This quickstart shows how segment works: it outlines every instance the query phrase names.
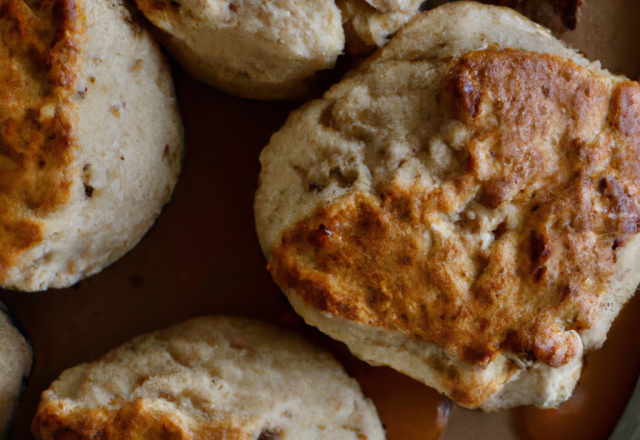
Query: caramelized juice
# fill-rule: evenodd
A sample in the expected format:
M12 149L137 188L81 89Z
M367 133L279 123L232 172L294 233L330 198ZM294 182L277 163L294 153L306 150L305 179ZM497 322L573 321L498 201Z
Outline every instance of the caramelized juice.
M450 401L431 388L387 367L374 367L353 358L348 365L349 373L358 380L365 395L371 398L375 404L382 422L386 428L387 440L437 440L442 436L448 419L450 405Z
M525 407L517 411L517 425L523 438L527 440L604 440L611 434L623 412L634 389L640 368L640 296L636 296L626 304L609 331L607 340L601 349L589 354L586 359L581 378L571 398L560 405L558 409L543 410L532 407Z
M345 344L331 339L314 329L304 325L301 317L291 311L282 315L278 321L279 325L287 327L300 333L309 340L331 352L337 360L341 362L349 375L358 381L364 394L372 400L376 407L379 416L386 430L386 440L439 440L443 435L449 416L451 401L432 388L386 366L372 366L352 355Z

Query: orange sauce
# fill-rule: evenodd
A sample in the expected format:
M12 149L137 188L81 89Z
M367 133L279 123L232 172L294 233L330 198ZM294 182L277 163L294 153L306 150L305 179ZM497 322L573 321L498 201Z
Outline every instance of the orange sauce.
M601 349L588 355L580 380L571 398L560 405L558 409L543 410L532 407L526 407L517 411L517 425L523 438L529 440L604 440L611 434L624 410L635 386L640 369L640 294L636 296L626 304L609 331L607 340Z
M373 400L381 420L386 429L387 440L437 440L442 436L448 419L450 405L450 401L431 388L387 367L374 367L356 359L350 359L348 366L349 373L358 380L365 395Z
M353 356L345 344L331 339L314 329L304 325L301 317L290 311L281 316L277 323L301 333L305 338L331 352L336 359L343 364L347 373L358 381L364 394L373 401L386 432L386 440L439 440L443 435L449 416L451 401L433 389L405 375L385 366L373 366Z

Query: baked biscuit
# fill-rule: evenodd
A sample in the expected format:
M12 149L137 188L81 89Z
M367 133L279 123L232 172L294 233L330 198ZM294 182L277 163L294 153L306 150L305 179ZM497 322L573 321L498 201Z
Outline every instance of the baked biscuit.
M348 377L340 365L327 353L311 345L297 335L276 327L246 319L223 317L204 317L167 329L138 337L95 362L69 369L44 393L32 426L33 435L39 439L77 438L82 439L107 438L111 439L138 438L270 440L277 439L324 439L383 440L384 433L373 404L363 396L356 381Z
M361 0L335 0L342 13L346 42L346 48L348 53L359 55L373 52L376 48L384 46L394 34L411 20L418 12L423 0L377 0L373 1Z
M33 355L30 345L9 312L5 305L0 302L0 438L4 439L8 436L11 423L12 416L18 400L21 395L31 370Z
M193 77L228 93L245 98L266 100L299 99L309 94L318 71L333 68L345 45L344 23L349 28L348 35L352 36L354 52L372 51L418 12L420 0L388 0L373 2L362 0L339 0L342 13L334 0L299 1L295 0L230 0L205 2L194 0L136 0L138 7L159 30L158 37L169 51Z
M612 321L640 282L640 154L640 84L610 74L552 37L550 33L510 9L458 1L419 15L381 50L319 99L292 113L261 154L262 172L255 202L257 232L272 275L304 320L344 343L363 360L388 365L430 385L465 407L493 410L528 404L552 408L570 396L580 374L583 353L600 348Z
M147 32L134 22L120 0L60 0L46 1L0 0L0 287L30 291L72 285L80 279L95 273L122 256L142 238L170 197L179 173L183 138L181 121L177 109L169 68L159 49Z

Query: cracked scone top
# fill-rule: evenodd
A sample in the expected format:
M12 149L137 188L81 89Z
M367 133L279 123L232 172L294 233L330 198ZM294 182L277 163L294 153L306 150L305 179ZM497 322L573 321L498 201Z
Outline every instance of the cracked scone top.
M237 0L136 0L137 6L153 24L159 28L158 37L169 51L193 77L228 93L245 98L268 100L299 99L308 95L315 81L317 71L333 68L346 43L355 52L371 51L387 42L389 37L410 20L417 12L422 0Z
M7 438L15 410L31 370L33 356L30 344L17 326L4 304L0 301L0 438Z
M120 1L70 0L38 1L0 0L0 287L24 290L41 290L51 287L66 287L99 270L120 257L140 240L169 198L179 172L182 147L182 126L177 110L169 68L156 45L147 33L136 24Z
M579 376L584 352L600 347L615 316L640 282L638 227L640 220L640 85L604 71L568 48L540 27L508 9L464 2L449 4L417 17L377 54L318 99L295 111L261 154L262 170L255 203L257 231L272 274L300 315L327 334L346 343L355 354L368 361L387 364L443 392L462 405L491 411L528 403L551 408L569 397Z
M343 369L333 357L289 331L247 319L223 317L203 317L160 331L138 337L95 362L78 366L64 372L43 395L31 431L39 439L87 438L130 439L144 438L255 440L298 439L384 440L384 433L373 403L364 398L356 381L348 377Z

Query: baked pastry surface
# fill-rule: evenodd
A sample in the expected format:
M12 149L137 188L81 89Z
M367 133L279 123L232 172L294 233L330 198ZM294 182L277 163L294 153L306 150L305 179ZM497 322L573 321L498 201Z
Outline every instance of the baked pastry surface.
M183 135L168 65L151 37L135 22L121 1L63 0L26 2L19 0L3 0L0 4L0 287L29 291L69 286L120 258L142 238L170 197L180 169Z
M390 43L323 96L294 112L261 154L262 171L255 204L257 231L272 274L300 315L324 332L346 343L354 354L370 362L387 364L437 389L465 407L493 410L528 404L552 408L570 396L580 373L583 354L602 345L611 322L640 282L638 226L640 221L638 135L640 131L640 85L602 70L552 37L547 31L509 9L457 1L421 15L400 32Z
M331 355L310 344L297 335L279 328L247 319L223 317L203 317L160 331L141 336L114 350L99 360L67 370L43 393L38 412L32 424L32 432L38 439L88 438L140 438L269 440L274 439L384 439L384 433L373 403L364 398L356 381L349 377Z
M136 0L138 7L152 23L160 29L158 37L171 53L190 74L199 80L228 93L245 98L267 100L299 99L308 96L315 82L317 71L333 68L345 46L345 26L348 45L353 53L371 52L383 44L418 11L421 0L391 0L372 2L359 0L317 0L226 0L222 1L172 0Z

